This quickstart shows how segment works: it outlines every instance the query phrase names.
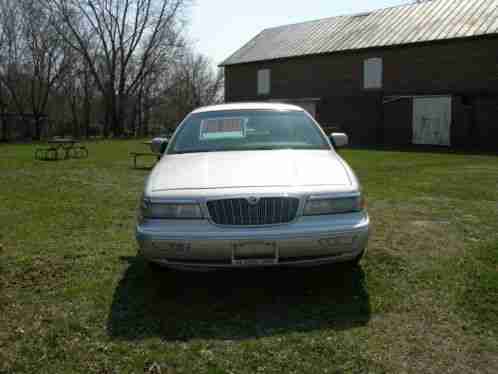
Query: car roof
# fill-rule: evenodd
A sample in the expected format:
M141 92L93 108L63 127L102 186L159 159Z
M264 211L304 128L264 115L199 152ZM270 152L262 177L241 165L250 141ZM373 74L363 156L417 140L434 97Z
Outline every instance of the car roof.
M263 110L286 111L305 111L301 107L294 105L282 103L255 102L254 102L248 103L238 103L222 104L202 107L195 110L191 113L199 113L219 111L242 110Z

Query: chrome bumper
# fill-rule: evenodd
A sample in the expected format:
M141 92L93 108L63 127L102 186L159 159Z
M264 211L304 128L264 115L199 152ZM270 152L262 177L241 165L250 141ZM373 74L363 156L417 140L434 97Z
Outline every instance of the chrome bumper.
M301 217L292 223L265 227L223 227L215 225L206 220L147 220L136 227L136 236L139 246L139 253L148 260L170 267L198 269L274 266L306 266L352 260L366 249L369 231L369 216L364 212L338 215Z

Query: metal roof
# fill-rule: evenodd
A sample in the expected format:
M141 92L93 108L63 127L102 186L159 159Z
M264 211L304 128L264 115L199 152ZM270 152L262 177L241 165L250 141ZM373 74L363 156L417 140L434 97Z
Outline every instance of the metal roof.
M498 34L498 0L432 0L424 2L388 8L361 14L335 17L266 29L223 62L221 66L299 56L378 47L401 45L422 42L471 37L482 35Z
M199 108L193 111L192 113L201 113L215 111L245 110L264 110L287 111L305 111L301 107L294 105L282 103L254 102L249 102L245 103L234 103L213 105Z

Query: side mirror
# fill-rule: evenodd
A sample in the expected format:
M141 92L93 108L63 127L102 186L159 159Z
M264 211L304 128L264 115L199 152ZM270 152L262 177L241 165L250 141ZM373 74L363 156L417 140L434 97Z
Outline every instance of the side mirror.
M151 151L154 153L163 154L168 144L168 140L169 139L165 138L158 137L153 139L152 140L150 144Z
M331 134L330 135L330 139L334 147L337 148L343 147L348 145L349 141L348 140L348 136L344 133L333 133Z

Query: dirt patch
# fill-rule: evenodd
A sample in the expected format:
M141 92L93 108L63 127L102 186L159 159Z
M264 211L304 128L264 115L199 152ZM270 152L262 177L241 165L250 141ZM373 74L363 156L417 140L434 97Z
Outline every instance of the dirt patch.
M464 250L463 239L456 230L448 221L426 220L414 220L402 228L398 234L398 241L408 253L417 255L440 256L453 256L459 254L463 254Z
M430 208L423 204L407 203L398 204L392 203L380 202L372 205L369 211L371 217L373 229L371 240L371 247L387 251L391 254L412 257L428 257L432 258L454 256L458 254L462 254L464 250L463 237L449 219L442 219L436 216Z
M65 260L61 258L38 257L34 257L31 262L17 269L17 271L12 271L4 277L5 283L5 287L20 287L26 289L28 288L33 290L52 289L57 285L59 285L68 279L68 273L70 273L74 267L69 260Z
M403 313L392 313L374 316L369 323L369 354L373 356L375 361L382 363L387 367L389 372L403 373L498 373L498 356L496 352L483 351L479 337L466 333L465 325L448 313L446 307L438 304L433 298L421 296L416 300L425 300L424 306L418 305L415 310Z

